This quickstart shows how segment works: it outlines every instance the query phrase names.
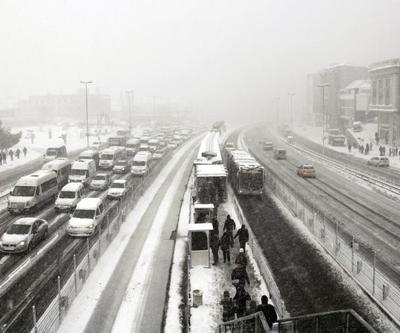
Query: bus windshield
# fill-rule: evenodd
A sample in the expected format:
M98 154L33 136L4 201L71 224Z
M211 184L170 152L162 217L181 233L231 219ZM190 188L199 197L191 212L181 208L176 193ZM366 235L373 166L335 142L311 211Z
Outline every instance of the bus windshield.
M33 197L35 192L36 187L32 186L16 186L13 190L11 194L13 196L20 196Z
M51 156L56 156L57 154L57 149L53 148L48 148L46 152L46 155Z
M69 174L74 175L83 176L87 175L87 170L81 169L71 169L71 173Z
M245 172L240 172L240 187L244 189L251 190L259 190L263 189L263 176L262 172L254 170L255 171L243 173Z
M101 157L101 159L106 160L112 160L114 159L114 155L112 154L102 154Z
M133 166L145 166L146 165L145 161L134 161L133 164Z

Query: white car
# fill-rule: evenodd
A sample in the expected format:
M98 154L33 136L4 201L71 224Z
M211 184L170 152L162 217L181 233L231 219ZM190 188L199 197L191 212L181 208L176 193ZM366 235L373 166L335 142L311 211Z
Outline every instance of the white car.
M58 212L72 212L76 207L78 203L81 199L84 191L84 186L82 183L78 183L72 182L74 183L69 183L64 186L59 193L57 198L55 202L55 210L58 214Z
M119 180L114 180L109 189L107 193L107 198L112 199L118 199L122 198L127 194L128 190L128 181L125 179L117 179Z
M103 201L101 198L83 198L78 204L74 212L68 222L67 229L67 233L71 236L91 236L95 231L98 225L104 217L105 211Z
M111 183L111 178L110 174L106 173L99 173L95 175L91 181L89 186L90 190L99 191L107 189Z
M29 251L36 245L47 237L48 229L48 223L44 220L32 217L25 217L17 220L9 226L7 230L2 236L0 240L0 249L2 252L17 253Z

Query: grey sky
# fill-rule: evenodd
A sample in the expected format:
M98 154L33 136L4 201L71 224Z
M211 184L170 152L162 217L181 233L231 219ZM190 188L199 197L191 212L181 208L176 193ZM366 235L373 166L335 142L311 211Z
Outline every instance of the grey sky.
M258 113L271 108L271 99L276 96L281 96L281 108L287 108L287 91L296 91L296 106L303 104L306 74L333 63L346 63L367 65L371 62L400 56L400 21L398 17L400 1L394 0L319 1L303 0L272 1L200 0L117 1L89 0L84 1L32 0L0 0L0 99L18 98L36 94L72 92L79 88L79 80L93 80L99 89L116 97L125 89L135 89L139 99L154 95L166 97L183 105L192 102L195 109L212 114Z

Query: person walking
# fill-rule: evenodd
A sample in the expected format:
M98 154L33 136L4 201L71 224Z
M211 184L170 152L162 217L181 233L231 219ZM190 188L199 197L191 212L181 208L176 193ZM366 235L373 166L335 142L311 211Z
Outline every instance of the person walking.
M0 151L0 167L2 164L2 154Z
M2 152L2 154L3 164L7 164L7 153L5 148Z
M249 234L247 229L245 225L243 223L241 227L239 230L238 230L234 238L238 237L239 239L240 248L246 249L245 248L245 246L249 239Z
M272 325L277 321L277 315L274 306L268 303L268 297L265 295L264 294L261 298L261 304L257 306L257 311L262 311L268 324L270 328L271 329L272 329Z
M231 219L230 215L227 215L223 228L223 232L224 231L228 232L230 239L230 246L233 247L234 241L233 232L236 228L236 225L233 219Z
M235 319L236 308L233 300L230 296L229 291L225 290L223 296L222 300L220 301L220 305L222 305L223 309L222 319L224 323L225 322L230 321Z
M248 261L247 257L243 248L240 248L239 253L236 258L235 260L235 264L240 265L244 267L246 267L248 263Z
M9 153L11 161L13 161L13 159L14 153L12 149L9 149Z
M228 233L228 232L225 231L222 236L220 240L220 246L223 253L223 257L224 263L228 262L229 265L230 263L230 237Z
M23 150L24 157L26 157L27 153L27 149L24 145Z
M21 151L18 147L15 153L15 154L18 160L20 157L20 155Z
M212 233L217 235L219 238L219 224L217 219L215 218L213 218L212 222L213 228Z
M239 287L243 287L244 288L246 281L249 285L250 283L249 277L248 275L245 267L241 265L236 265L236 267L232 270L231 277L233 285L237 288Z
M350 154L351 150L351 145L352 144L348 143L348 151Z
M241 317L245 315L247 309L246 305L247 301L251 301L251 298L248 292L243 288L239 286L236 290L236 293L233 299L235 300L237 317Z
M219 260L219 256L218 253L220 244L219 243L219 239L218 234L214 233L213 232L210 236L210 247L212 251L213 257L213 265L218 265Z

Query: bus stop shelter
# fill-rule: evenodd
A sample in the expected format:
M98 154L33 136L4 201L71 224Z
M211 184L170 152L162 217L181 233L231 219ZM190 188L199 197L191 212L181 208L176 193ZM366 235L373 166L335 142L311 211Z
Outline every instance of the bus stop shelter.
M190 262L191 268L198 265L210 267L210 245L209 247L210 239L210 231L214 229L211 223L190 223L188 226L189 250L190 254Z

